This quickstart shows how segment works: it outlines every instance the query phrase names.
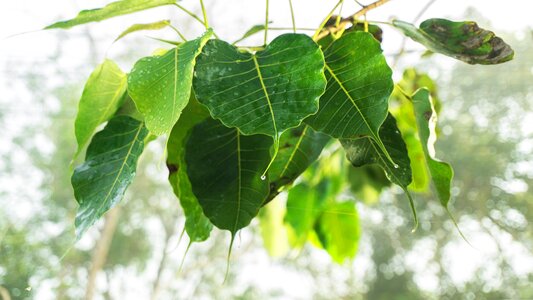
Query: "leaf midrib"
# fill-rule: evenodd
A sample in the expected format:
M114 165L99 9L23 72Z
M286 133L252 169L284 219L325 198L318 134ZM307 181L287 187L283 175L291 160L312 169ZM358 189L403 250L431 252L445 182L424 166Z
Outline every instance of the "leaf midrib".
M280 179L284 176L286 171L287 171L288 167L294 158L295 155L299 148L302 141L306 134L308 127L309 126L305 126L304 130L303 130L301 135L296 144L294 149L291 154L287 162L279 176L280 178Z
M269 107L269 110L271 115L274 132L274 136L278 139L278 132L277 128L273 109L271 101L263 79L259 64L257 60L257 58L255 54L252 57L256 70L257 70L258 78L260 82L263 91L266 97L267 102Z
M241 206L241 190L242 186L241 165L241 157L240 140L240 136L239 131L235 128L237 143L237 151L238 173L238 185L237 206L237 213L233 230L232 235L233 233L234 235L237 230L238 225L240 216Z

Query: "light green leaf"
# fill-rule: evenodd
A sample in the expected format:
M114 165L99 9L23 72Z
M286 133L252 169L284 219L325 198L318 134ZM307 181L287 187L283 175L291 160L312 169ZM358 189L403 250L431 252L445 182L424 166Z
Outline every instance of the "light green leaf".
M429 19L420 24L420 29L409 23L397 20L393 20L393 25L399 29L407 36L423 45L431 51L443 54L452 57L470 64L499 64L511 60L514 56L514 52L510 46L492 32L481 28L474 22L469 21L461 22L455 22L444 19Z
M79 239L87 229L91 226L106 212L117 204L122 198L127 188L135 177L137 161L144 148L144 140L148 133L143 123L127 116L118 116L111 119L103 130L97 133L92 140L88 148L85 162L76 168L71 179L75 197L80 206L75 221L77 238Z
M434 143L436 142L436 134L435 129L437 121L437 118L429 92L427 89L423 88L417 91L412 97L412 99L419 137L425 156L427 165L433 182L436 189L438 198L443 206L447 207L450 197L451 182L453 178L453 170L449 164L438 160L435 157Z
M115 42L130 34L138 31L151 30L157 30L162 29L170 25L170 20L163 20L155 22L142 24L135 24L131 26L121 33L115 40Z
M136 104L139 111L145 116L146 126L153 134L159 135L169 133L179 118L183 109L185 108L190 98L193 73L197 57L200 53L203 47L212 35L212 30L208 30L205 34L196 39L183 43L162 55L143 58L137 62L128 77L128 92Z
M361 227L357 211L354 202L347 201L339 203L330 203L320 217L315 227L315 231L322 245L336 263L343 263L346 259L350 259L354 258L357 252L361 233Z
M289 244L286 227L283 220L285 213L285 205L279 201L272 201L261 209L259 215L261 236L263 240L263 245L271 257L280 257L285 255L289 250Z
M78 112L75 122L75 135L78 143L78 147L75 157L79 154L89 141L98 126L112 117L120 106L122 102L127 86L126 75L113 61L106 59L103 63L97 66L90 76L85 86L79 103Z
M247 38L251 36L264 30L265 30L265 24L258 24L260 25L255 25L251 27L248 31L246 31L242 37L234 42L232 43L234 44L238 43ZM271 23L273 22L268 22Z
M298 34L284 34L273 40L265 49L254 54L241 51L237 48L221 40L213 40L208 42L198 60L193 84L196 95L199 101L208 107L212 116L229 127L237 127L244 135L265 134L274 137L275 141L279 141L279 135L287 129L299 126L303 119L318 110L318 100L325 87L325 79L323 73L324 64L323 55L318 46L309 36Z
M208 111L193 98L191 98L181 117L174 127L169 137L167 148L168 157L167 158L167 166L169 170L169 180L174 192L178 198L186 216L185 229L189 237L192 242L198 242L206 240L209 236L212 229L212 224L204 214L196 196L193 193L187 172L187 165L185 162L185 148L186 140L191 129L197 124L209 117Z
M57 22L46 27L43 29L68 29L75 26L92 22L97 22L118 16L124 15L160 6L176 4L176 0L121 0L109 4L102 8L83 10L73 19Z
M288 130L281 136L279 152L276 158L269 169L269 173L271 184L271 190L277 190L283 186L291 183L307 169L319 156L325 146L330 139L330 137L324 134L315 131L307 125L303 124L298 127Z
M388 157L388 154L380 139L378 131L387 116L388 104L388 99L393 89L392 72L384 57L379 43L371 34L364 32L351 32L343 36L331 44L325 51L327 87L325 93L320 99L320 108L316 114L306 119L306 123L315 129L336 138L357 138L363 136L371 136Z
M266 167L270 160L269 150L273 141L265 135L256 135L248 136L242 135L236 128L227 128L217 120L209 119L194 127L186 144L185 160L187 165L187 171L193 192L203 209L205 215L210 219L211 223L221 229L229 230L233 237L238 230L248 225L258 212L269 193L269 181L261 178L261 173Z

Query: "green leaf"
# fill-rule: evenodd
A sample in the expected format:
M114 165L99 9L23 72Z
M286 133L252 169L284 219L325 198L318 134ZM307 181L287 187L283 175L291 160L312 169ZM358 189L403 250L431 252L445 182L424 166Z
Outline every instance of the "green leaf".
M428 19L421 24L419 29L409 23L397 20L393 20L393 25L399 29L407 36L423 45L431 51L443 54L452 57L470 64L499 64L511 60L514 56L514 52L510 46L492 32L481 28L473 21L455 22L444 19Z
M438 160L435 157L435 153L434 144L436 140L436 134L435 129L437 121L437 118L429 92L427 89L423 88L417 91L412 97L412 99L419 137L425 156L427 165L439 199L441 203L444 207L447 207L450 197L451 182L453 178L453 170L449 164Z
M279 135L287 129L299 126L305 117L316 112L318 108L318 100L325 87L325 79L323 73L324 64L323 55L318 46L309 36L298 34L284 34L273 40L265 49L254 54L240 51L235 47L221 40L213 40L208 42L198 60L194 80L194 90L199 101L208 107L212 116L229 127L237 127L244 135L265 134L274 137L275 141L279 141Z
M97 127L104 122L109 120L115 113L121 104L127 87L126 75L113 61L106 59L103 63L97 66L90 76L85 86L79 103L78 112L75 122L75 135L78 143L78 147L75 157L79 154L89 141Z
M149 30L157 30L162 29L170 25L170 20L163 20L155 22L140 24L135 24L131 26L121 33L115 40L115 42L130 34L138 31Z
M385 153L388 154L380 139L378 131L387 116L388 104L388 99L393 89L392 72L387 64L379 43L371 34L364 32L351 32L332 43L325 51L327 87L325 93L320 99L320 108L316 114L306 119L306 123L315 129L336 138L357 138L363 136L371 136Z
M118 16L129 14L140 11L160 6L176 4L176 0L121 0L109 4L102 8L83 10L73 19L57 22L46 27L43 29L68 29L75 26L93 22L97 22Z
M349 168L347 179L350 185L350 191L360 200L369 205L376 204L379 200L379 196L384 188L389 187L391 183L383 169L377 165L367 165L360 167L355 167Z
M312 231L318 218L322 212L326 201L328 197L328 180L324 180L315 186L309 186L307 183L303 182L293 187L289 190L287 202L287 211L285 217L285 222L290 225L292 235L291 236L291 244L296 247L300 247L304 245L308 238L308 234Z
M313 162L317 160L324 147L331 138L326 135L315 131L307 125L303 124L298 127L288 130L281 136L279 152L276 158L269 169L269 173L272 189L277 190L283 186L291 183L307 169Z
M247 38L251 36L264 30L265 30L265 24L258 24L260 25L255 25L251 27L248 31L245 32L243 36L234 42L232 43L234 44L238 43ZM273 22L268 22L271 23Z
M205 34L194 40L188 41L176 47L160 56L154 56L143 58L137 62L128 77L128 91L130 95L135 102L139 111L145 116L146 126L153 134L159 135L169 133L179 118L183 109L185 108L190 98L193 73L197 57L212 34L212 30L208 30Z
M261 236L263 240L263 245L271 257L280 257L285 255L289 249L289 244L286 227L284 223L285 208L284 204L279 201L272 201L261 209L259 215Z
M92 140L88 148L85 162L76 168L71 179L75 197L80 205L75 222L78 240L87 229L91 226L107 211L116 205L122 198L127 188L135 177L137 161L144 148L144 140L148 133L143 123L127 116L118 116L111 119L103 130L97 133Z
M342 263L347 259L351 259L355 257L358 249L359 240L361 235L361 228L357 211L354 202L348 201L339 203L330 203L320 217L315 227L315 231L322 245L336 263Z
M348 160L356 167L360 167L369 164L378 164L386 173L389 180L406 190L412 179L411 167L406 145L402 138L401 134L397 127L396 121L390 113L380 129L380 137L394 161L398 165L394 165L390 162L374 140L368 137L356 139L341 139L341 143L345 149Z
M187 172L193 190L206 216L210 219L211 223L221 229L229 230L233 237L237 231L248 225L258 212L269 193L269 180L261 180L261 173L266 167L270 160L269 150L273 140L264 135L256 135L248 136L242 135L236 128L227 128L217 120L209 119L194 127L188 140L186 146L185 160L187 165Z
M189 237L192 242L198 242L206 240L209 236L212 229L212 224L204 214L196 196L193 193L190 181L187 172L187 165L185 162L185 146L188 135L194 126L209 117L208 111L192 97L184 110L182 116L174 127L169 137L167 148L168 157L167 158L167 166L169 170L169 180L174 192L178 198L186 216L185 229Z

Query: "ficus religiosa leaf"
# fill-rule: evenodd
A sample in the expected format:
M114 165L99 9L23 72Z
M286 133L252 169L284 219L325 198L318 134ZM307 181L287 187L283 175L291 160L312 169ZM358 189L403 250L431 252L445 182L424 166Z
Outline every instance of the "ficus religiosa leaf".
M345 202L332 202L328 204L320 216L315 226L315 231L322 245L335 262L339 263L343 263L346 259L350 259L354 258L357 252L361 233L361 227L354 201L347 201Z
M424 88L417 91L412 97L412 101L415 115L419 138L424 152L427 165L431 178L436 190L438 198L443 206L447 207L450 197L451 184L453 177L453 168L447 163L440 161L435 158L435 153L434 144L436 141L436 134L435 130L437 121L437 117L435 112L430 94L428 90Z
M397 20L393 20L393 25L400 30L407 36L423 45L431 51L443 54L452 57L470 64L499 64L510 60L514 57L514 52L510 46L492 32L481 28L473 21L455 22L444 19L429 19L421 23L420 28L416 28L413 24Z
M207 119L193 128L186 144L185 160L187 167L187 172L193 192L211 223L221 229L229 230L234 237L236 232L249 224L259 211L269 193L269 183L268 178L260 179L271 158L269 151L272 144L272 139L265 135L244 135L235 128L228 128L217 120Z
M170 24L170 20L163 20L159 21L150 23L136 24L132 25L120 34L115 40L115 42L132 33L140 31L149 30L157 30L162 29L169 26Z
M73 19L57 22L46 27L43 29L68 29L75 26L92 22L97 22L111 18L136 12L160 6L168 5L172 5L176 3L176 0L121 0L109 4L102 8L83 10Z
M315 129L336 138L357 138L363 136L371 136L386 155L391 160L379 136L379 128L387 116L388 104L388 99L393 89L392 72L387 63L381 49L380 44L371 34L364 32L351 32L341 37L326 48L324 53L326 62L325 72L327 80L327 87L325 93L320 99L320 108L316 114L306 119L306 123Z
M208 42L198 60L194 80L194 90L199 101L208 107L213 118L218 119L228 127L237 127L244 135L265 134L274 137L276 150L279 137L285 130L299 126L303 119L317 111L319 99L325 89L325 80L323 72L324 64L323 54L318 46L310 37L300 34L284 34L274 39L264 50L253 53L245 52L221 40L212 40Z
M148 132L143 123L128 116L116 116L111 119L103 130L97 133L92 140L87 150L86 161L75 169L71 179L75 197L79 204L79 207L75 222L78 240L86 230L91 226L106 212L117 204L122 198L127 188L134 178L138 159L144 149L144 140L147 136Z
M259 215L260 229L264 247L271 257L281 257L287 254L290 248L288 237L287 228L284 223L284 218L286 210L284 204L280 201L273 201L261 208Z
M183 209L186 220L185 227L187 234L192 242L198 242L206 240L209 236L212 229L212 225L203 212L198 200L194 194L192 188L187 172L187 165L185 162L185 146L188 135L193 127L209 117L208 111L192 97L184 110L182 115L174 127L169 137L167 147L167 166L169 170L169 180L174 192L178 198Z
M118 109L123 101L124 95L126 91L127 83L126 75L113 61L106 59L103 63L97 66L90 76L85 86L79 103L77 116L75 122L75 134L78 145L75 157L78 155L90 140L97 127L112 117Z
M186 106L190 98L193 73L197 57L212 34L212 30L209 30L199 38L185 42L161 55L143 58L137 62L128 77L128 91L138 109L145 118L146 126L153 134L158 135L169 133L179 118L182 111Z
M348 160L356 167L360 167L369 164L378 164L385 172L390 181L401 187L407 194L414 217L415 223L415 229L418 223L416 212L412 198L407 188L412 180L412 174L410 162L405 142L403 141L402 136L397 126L395 118L389 113L387 117L380 129L379 133L382 141L393 160L396 164L391 163L387 158L385 154L377 144L375 140L368 137L356 139L341 139L341 143L345 149Z

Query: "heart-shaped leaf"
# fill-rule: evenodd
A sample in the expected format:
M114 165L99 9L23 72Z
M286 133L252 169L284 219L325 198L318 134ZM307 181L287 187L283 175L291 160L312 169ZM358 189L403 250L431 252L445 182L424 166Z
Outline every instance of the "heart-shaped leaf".
M499 64L511 60L514 56L514 52L510 46L492 32L481 28L473 21L455 22L444 19L429 19L420 24L420 29L409 23L397 20L393 20L393 25L399 29L407 36L423 45L431 51L443 54L452 57L470 64Z
M258 212L269 193L269 180L261 178L261 174L271 160L269 151L272 144L272 139L264 135L256 135L246 136L242 134L235 128L227 128L217 120L209 119L193 127L186 145L185 159L187 167L187 173L194 193L203 209L204 213L214 225L221 229L229 230L233 237L237 231L248 225Z
M179 118L183 109L185 108L190 98L193 72L197 57L201 52L203 47L212 35L212 31L208 30L205 34L196 39L183 43L162 55L143 58L137 62L128 77L128 91L130 95L135 102L138 109L145 117L146 127L154 134L158 135L169 133Z
M316 114L306 119L306 123L316 130L337 138L357 138L363 136L369 136L375 140L388 158L388 154L380 139L378 131L387 116L388 104L388 99L393 89L392 72L383 56L380 44L371 34L364 32L351 32L343 36L331 44L325 51L327 87L325 93L320 99L320 108Z
M296 34L284 34L273 40L264 50L254 53L244 52L222 40L213 40L208 42L198 60L194 80L194 90L199 101L207 106L212 116L230 127L237 127L244 135L263 134L271 136L276 140L287 129L298 126L304 118L316 112L318 108L318 100L325 87L325 79L323 74L324 62L323 55L316 43L306 35Z
M109 4L102 8L83 10L73 19L57 22L46 27L43 29L53 29L58 28L63 29L67 29L75 26L92 22L96 22L122 15L130 14L136 12L164 5L172 5L176 3L176 0L121 0Z
M80 206L75 221L77 239L91 226L107 211L116 205L122 198L127 188L135 177L137 161L144 148L144 140L148 134L144 124L128 116L116 116L109 121L105 128L94 136L88 148L85 162L76 168L71 179L75 197Z
M113 116L121 104L127 87L126 74L112 61L106 59L103 63L96 67L90 76L85 86L81 97L75 122L75 134L78 144L78 148L75 156L77 156L86 145L99 125L108 120Z
M187 172L187 165L185 162L185 146L188 135L193 127L209 117L208 111L192 97L184 110L182 115L174 127L169 137L167 147L168 156L167 159L167 166L169 170L169 180L174 192L178 198L183 209L186 218L185 225L185 229L189 237L192 242L198 242L206 240L209 236L212 229L212 224L204 214L196 196L193 193L190 181Z

